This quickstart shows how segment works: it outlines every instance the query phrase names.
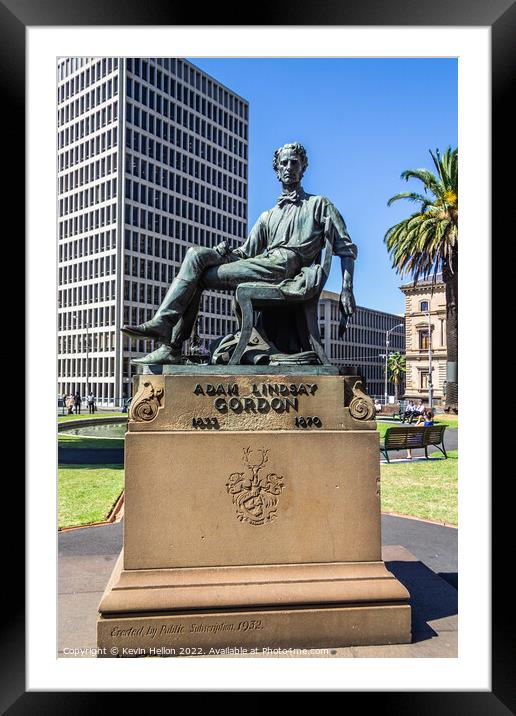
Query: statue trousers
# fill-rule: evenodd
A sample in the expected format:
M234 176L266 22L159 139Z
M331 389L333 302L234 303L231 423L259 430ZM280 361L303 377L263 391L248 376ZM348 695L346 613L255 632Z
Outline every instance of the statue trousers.
M214 249L195 246L189 248L182 264L155 316L168 322L173 326L171 337L171 345L178 348L190 336L199 308L202 293L204 289L233 290L240 284L246 282L260 282L277 284L297 273L300 267L299 258L290 252L282 250L276 250L268 256L263 255L252 258L241 259L234 255L222 256Z

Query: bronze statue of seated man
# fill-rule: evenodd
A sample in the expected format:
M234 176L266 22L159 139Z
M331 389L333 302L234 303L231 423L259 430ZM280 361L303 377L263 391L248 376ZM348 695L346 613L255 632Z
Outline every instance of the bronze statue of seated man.
M282 193L275 206L261 215L242 246L231 251L225 241L214 248L193 246L188 249L185 258L162 303L151 320L138 326L123 325L122 332L137 339L155 339L162 344L158 349L132 363L155 364L181 364L182 343L190 336L196 320L202 293L204 289L235 290L240 284L249 282L280 285L289 281L289 291L304 290L307 278L303 275L319 256L323 247L325 227L329 218L334 228L333 253L341 258L343 282L340 300L341 318L338 335L343 336L349 317L355 312L355 302L352 290L354 261L358 250L351 241L343 219L333 204L325 197L306 193L301 186L301 180L308 164L306 151L298 142L280 147L274 154L273 167L282 186ZM299 277L299 290L296 282Z

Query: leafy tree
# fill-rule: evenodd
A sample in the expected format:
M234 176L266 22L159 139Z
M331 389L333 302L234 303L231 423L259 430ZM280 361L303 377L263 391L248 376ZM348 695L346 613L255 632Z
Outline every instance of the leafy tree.
M393 202L403 199L419 204L418 211L390 228L386 233L384 239L394 267L400 275L411 274L415 286L419 279L427 279L430 275L435 283L438 273L442 273L446 291L447 381L445 410L458 412L458 327L457 323L458 305L458 150L449 147L442 156L438 150L430 152L437 174L426 169L406 170L400 175L404 180L416 179L422 182L424 193L406 192L395 195L388 202L389 207Z
M403 374L406 372L406 360L405 356L399 352L389 354L387 361L388 369L391 380L394 384L395 388L395 400L397 401L399 392L399 388Z

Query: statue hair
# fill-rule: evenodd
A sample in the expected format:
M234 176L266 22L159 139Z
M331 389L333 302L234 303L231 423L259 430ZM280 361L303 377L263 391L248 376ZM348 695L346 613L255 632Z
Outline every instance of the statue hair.
M308 166L308 160L306 150L300 143L296 142L294 143L288 143L277 149L274 154L273 161L273 168L276 173L278 170L278 166L279 158L282 152L283 151L289 149L294 150L300 159L302 164L303 170L303 174Z

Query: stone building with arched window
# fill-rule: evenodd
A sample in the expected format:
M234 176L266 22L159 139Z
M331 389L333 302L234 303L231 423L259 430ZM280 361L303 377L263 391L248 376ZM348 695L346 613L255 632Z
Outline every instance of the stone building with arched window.
M429 399L429 365L431 352L433 400L434 406L444 402L444 396L446 377L447 348L446 339L446 303L445 286L439 273L435 282L430 279L419 281L416 285L412 282L403 285L399 288L405 294L406 359L407 372L405 376L406 384L405 399L422 400L427 404Z

